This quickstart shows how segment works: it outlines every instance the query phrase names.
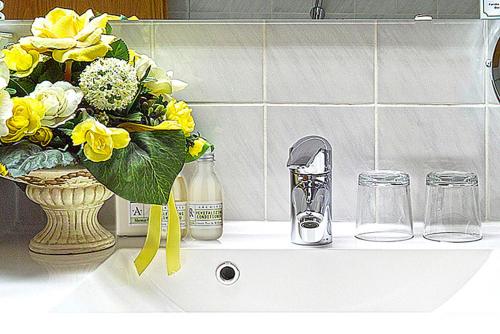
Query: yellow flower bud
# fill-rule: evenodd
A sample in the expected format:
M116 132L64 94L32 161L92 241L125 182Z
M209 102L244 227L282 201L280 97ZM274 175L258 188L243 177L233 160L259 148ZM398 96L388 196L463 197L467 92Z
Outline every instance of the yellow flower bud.
M9 133L6 135L0 138L1 142L8 143L16 142L27 136L34 135L41 126L41 120L45 114L45 108L43 104L36 99L28 97L15 97L11 99L13 104L12 116L6 122Z
M102 162L110 159L112 155L113 149L119 149L124 148L129 145L130 139L129 133L126 130L117 128L108 128L94 119L90 118L76 125L72 132L72 136L73 145L84 145L83 147L85 156L90 160L94 162Z
M10 70L14 72L13 76L21 77L25 77L30 75L38 64L40 59L40 55L38 51L32 50L27 51L22 48L20 44L16 44L7 49L1 51L4 55L4 61L7 66Z
M199 138L194 141L193 146L190 146L189 149L189 154L193 157L197 157L202 151L204 147L207 142L203 138Z
M53 137L53 134L50 128L46 127L42 127L36 131L34 135L30 136L28 139L33 142L39 144L44 147L48 145L51 141Z

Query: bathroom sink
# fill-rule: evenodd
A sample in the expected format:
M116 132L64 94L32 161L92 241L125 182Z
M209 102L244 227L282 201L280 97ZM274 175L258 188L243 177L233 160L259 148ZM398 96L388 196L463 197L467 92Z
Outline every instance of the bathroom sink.
M500 225L496 224L485 227L485 239L476 243L460 244L446 244L423 240L419 234L420 226L416 226L416 238L405 242L391 243L375 243L357 240L351 236L353 225L348 223L334 223L334 243L326 247L314 248L289 244L289 224L276 222L235 222L226 225L226 233L220 242L204 242L190 241L183 243L181 271L170 278L166 274L164 249L161 249L154 261L141 277L136 274L133 263L143 238L126 238L120 240L118 250L53 309L57 311L125 312L180 311L330 311L347 312L366 311L387 312L448 310L453 311L478 310L482 307L497 307L500 296L500 289L497 283L500 276L500 257L496 248L500 245ZM233 265L238 269L228 269L223 274L216 269L222 264Z

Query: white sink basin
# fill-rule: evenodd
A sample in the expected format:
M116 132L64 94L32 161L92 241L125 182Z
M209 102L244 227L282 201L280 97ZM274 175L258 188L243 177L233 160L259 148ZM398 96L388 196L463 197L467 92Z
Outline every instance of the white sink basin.
M228 224L222 242L204 242L188 241L183 244L181 271L171 278L166 276L164 248L160 251L152 264L140 278L136 273L132 263L142 243L142 238L121 239L119 249L52 309L56 311L129 312L172 311L358 311L479 311L483 309L500 308L500 257L497 249L500 245L500 225L495 223L485 227L485 238L479 242L464 244L447 244L428 241L419 236L406 242L390 243L375 243L358 240L352 237L352 223L337 223L333 224L334 244L323 248L311 248L289 244L289 223L253 222L236 222ZM230 286L221 283L216 276L216 267L229 260L239 268L240 278Z

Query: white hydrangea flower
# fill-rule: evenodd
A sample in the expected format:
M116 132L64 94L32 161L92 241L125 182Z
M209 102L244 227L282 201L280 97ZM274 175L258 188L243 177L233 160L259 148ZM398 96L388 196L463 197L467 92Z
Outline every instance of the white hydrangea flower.
M6 121L12 116L13 103L8 92L5 89L8 84L10 76L9 74L9 70L3 60L0 60L0 137L7 135L9 131L6 125Z
M136 69L130 65L125 61L114 58L101 58L88 65L81 74L80 79L80 87L83 91L85 100L91 105L101 110L122 110L132 101L138 90L139 84Z
M53 84L49 81L45 81L38 84L30 95L32 97L37 99L42 102L46 109L45 115L41 121L41 125L54 128L73 118L78 107L83 98L83 92L77 87L75 87L68 82L60 81Z

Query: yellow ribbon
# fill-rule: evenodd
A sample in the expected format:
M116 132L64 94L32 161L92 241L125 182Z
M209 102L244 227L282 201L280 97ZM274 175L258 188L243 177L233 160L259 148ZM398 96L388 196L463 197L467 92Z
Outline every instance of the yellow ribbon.
M134 262L138 274L141 275L153 260L159 248L161 239L161 230L162 206L158 205L152 205L150 211L147 234L144 245ZM169 197L168 204L169 213L168 218L168 230L166 246L166 252L167 272L169 276L180 270L180 244L181 236L179 219L174 200L173 192L171 192Z
M169 197L168 206L169 213L168 218L168 231L166 245L166 258L167 272L169 276L179 271L181 266L180 261L180 245L181 237L180 222L177 210L175 204L173 193L171 192Z

